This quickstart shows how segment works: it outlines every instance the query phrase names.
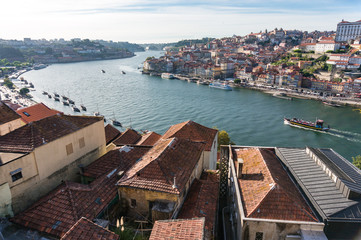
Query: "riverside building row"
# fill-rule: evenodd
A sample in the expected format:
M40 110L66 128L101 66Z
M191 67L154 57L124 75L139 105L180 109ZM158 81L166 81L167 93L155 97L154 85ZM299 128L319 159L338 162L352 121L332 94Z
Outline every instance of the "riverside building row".
M196 44L184 47L178 51L168 50L161 58L150 58L145 61L143 67L143 74L153 74L170 73L178 75L181 80L184 76L207 83L219 80L227 80L231 82L236 79L244 85L254 85L284 87L293 89L302 88L318 89L318 91L331 95L342 94L352 97L357 96L359 83L354 80L359 77L359 71L361 64L359 39L355 40L350 51L344 54L333 54L328 52L341 50L346 51L346 43L335 41L336 34L332 32L315 32L309 33L297 31L276 30L249 34L243 37L235 36L227 38L215 39L205 44ZM310 69L319 67L318 62L309 60L295 54L294 50L306 52L313 58L318 58L325 54L329 60L325 58L322 72L310 76L305 73ZM342 70L352 73L339 74L341 80L334 76L336 71ZM319 81L328 81L324 88L320 89ZM332 67L332 71L325 70L328 66ZM293 57L288 56L291 51Z

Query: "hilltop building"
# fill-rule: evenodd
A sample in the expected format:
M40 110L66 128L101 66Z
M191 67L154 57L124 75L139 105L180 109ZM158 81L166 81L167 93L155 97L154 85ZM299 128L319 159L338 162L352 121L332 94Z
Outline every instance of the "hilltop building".
M342 20L341 22L337 24L336 36L335 40L338 42L346 42L350 40L356 40L356 39L361 37L361 20L354 22L350 22Z

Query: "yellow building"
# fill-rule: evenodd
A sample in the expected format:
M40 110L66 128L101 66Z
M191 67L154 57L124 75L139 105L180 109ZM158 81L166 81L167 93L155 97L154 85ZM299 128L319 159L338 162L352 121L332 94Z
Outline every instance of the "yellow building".
M65 180L76 180L77 176L79 164L87 165L105 153L105 138L103 118L97 117L73 116L58 114L26 125L0 137L0 216L12 215L26 208Z

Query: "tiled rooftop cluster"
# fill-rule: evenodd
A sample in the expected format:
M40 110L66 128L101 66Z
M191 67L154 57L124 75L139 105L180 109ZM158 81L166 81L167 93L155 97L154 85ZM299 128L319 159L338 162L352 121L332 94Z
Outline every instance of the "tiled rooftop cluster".
M239 180L239 184L240 188L246 217L257 218L274 219L300 221L318 222L317 218L309 206L304 199L301 193L292 181L276 156L272 149L244 148L235 150L237 158L242 158L244 162L242 170L242 176Z
M207 171L203 172L200 179L195 179L190 189L186 199L184 203L180 212L177 217L179 219L183 219L198 218L205 217L205 225L206 235L211 236L214 232L217 210L218 199L219 185L219 177L216 171Z
M203 235L204 229L204 218L194 219L184 219L170 220L156 221L155 223L149 240L168 240L176 239L199 240L203 240L204 234Z
M23 121L26 123L37 121L48 117L53 116L62 112L56 111L58 110L51 109L44 104L43 103L39 103L29 107L23 108L18 109L16 112L21 116Z
M177 131L182 131L185 127L190 135L181 134L181 138L175 137L165 138L153 132L149 132L141 136L135 130L129 129L122 134L107 126L109 139L119 134L118 143L123 143L89 165L81 168L81 175L94 180L88 185L66 181L23 212L15 216L12 221L18 224L58 237L69 239L90 234L100 234L98 238L102 239L105 229L100 229L95 225L91 221L104 211L117 196L117 186L143 189L178 194L182 193L204 150L209 140L213 145L213 140L210 136L216 137L216 130L210 129L208 135L205 127L189 121L174 130L171 126L173 136L177 135ZM24 152L30 152L34 147L39 146L80 128L91 122L91 123L103 120L97 117L75 117L59 114L41 120L33 122L5 136L8 142L0 147L4 150L20 150ZM214 221L216 205L218 180L217 175L213 173L208 173L196 181L193 188L197 191L192 199L202 209L197 213L195 208L190 208L189 217L207 216L206 225L208 229L212 229ZM11 136L22 136L22 141L9 141ZM203 235L204 218L199 226L198 222L192 226L201 229ZM209 194L213 192L214 196L207 201L202 194ZM190 236L199 236L194 232L189 232ZM126 141L128 145L123 145Z
M188 179L199 159L204 148L204 144L191 142L187 140L175 138L170 138L168 139L160 140L155 146L144 155L140 161L139 161L125 173L124 177L118 182L118 186L122 187L123 186L135 188L139 188L165 192L179 194L182 192ZM173 187L175 177L176 181L176 188Z
M88 219L83 217L82 216L71 228L61 239L62 240L91 240L89 239L96 240L118 240L119 236L116 234L94 223Z
M28 153L32 151L37 147L55 140L61 137L74 132L81 129L94 123L102 120L103 119L98 117L82 116L74 116L58 114L53 116L42 119L38 121L33 122L15 130L5 135L0 137L0 151L7 152L15 152Z

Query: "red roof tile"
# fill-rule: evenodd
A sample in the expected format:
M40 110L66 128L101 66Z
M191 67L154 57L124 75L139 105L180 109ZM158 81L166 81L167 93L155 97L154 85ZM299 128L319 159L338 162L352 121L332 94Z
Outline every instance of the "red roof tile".
M154 146L157 141L161 138L161 135L158 134L154 132L149 132L145 134L141 136L141 138L137 143L137 145L150 146Z
M199 124L190 120L188 121L171 126L167 131L162 137L164 139L174 137L192 140L192 141L197 142L197 141L206 143L205 150L207 151L211 151L214 139L218 131L219 130L209 128Z
M106 143L107 145L113 141L121 135L121 132L110 124L107 124L105 127L105 131Z
M141 158L144 154L150 150L150 147L133 146L135 147L122 146L124 147L119 147L112 150L107 153L86 167L83 174L85 176L96 178L106 173L111 171L116 168L122 171L126 171L135 164L137 160Z
M212 234L214 229L214 225L216 220L217 211L217 207L219 187L219 176L214 172L209 171L202 173L201 179L195 179L188 193L184 203L180 212L179 213L177 218L184 219L194 218L201 217L205 217L205 228L208 234Z
M129 128L119 136L113 143L118 146L121 145L127 145L136 144L139 140L141 137L141 135L136 131L130 128Z
M86 218L82 217L74 224L71 228L61 239L62 240L111 240L118 240L120 236L94 223Z
M242 158L244 161L242 172L242 177L239 181L243 204L246 217L301 221L306 221L317 222L317 218L303 198L302 195L289 177L272 150L267 149L249 148L236 150L237 158Z
M28 153L32 151L36 148L44 144L48 143L66 135L77 131L92 124L103 120L99 117L81 116L74 116L58 114L35 122L30 123L7 134L3 136L0 136L0 151L9 152L15 152Z
M51 109L44 104L43 103L39 103L32 106L24 108L21 108L16 111L20 116L21 114L22 120L26 123L27 123L40 120L45 118L48 117L56 115L58 113L62 113L59 111Z
M185 185L190 177L195 166L198 162L204 148L204 144L200 143L196 143L183 139L172 138L162 140L162 139L135 164L119 181L117 186L124 187L130 187L177 194L181 193L184 189ZM172 188L174 181L175 176L177 188Z
M54 190L42 198L25 211L15 216L12 221L20 225L53 235L54 236L61 237L77 222L80 217L84 217L92 219L99 215L117 195L117 189L115 186L117 179L117 175L114 171L113 175L110 173L95 180L92 183L88 185L70 182L65 182L60 185Z
M15 111L2 101L0 101L0 125L1 125L8 122L21 118L21 116L15 112Z
M198 218L196 219L186 219L168 220L156 221L153 227L153 229L149 240L178 240L182 239L191 240L204 240L204 218Z

